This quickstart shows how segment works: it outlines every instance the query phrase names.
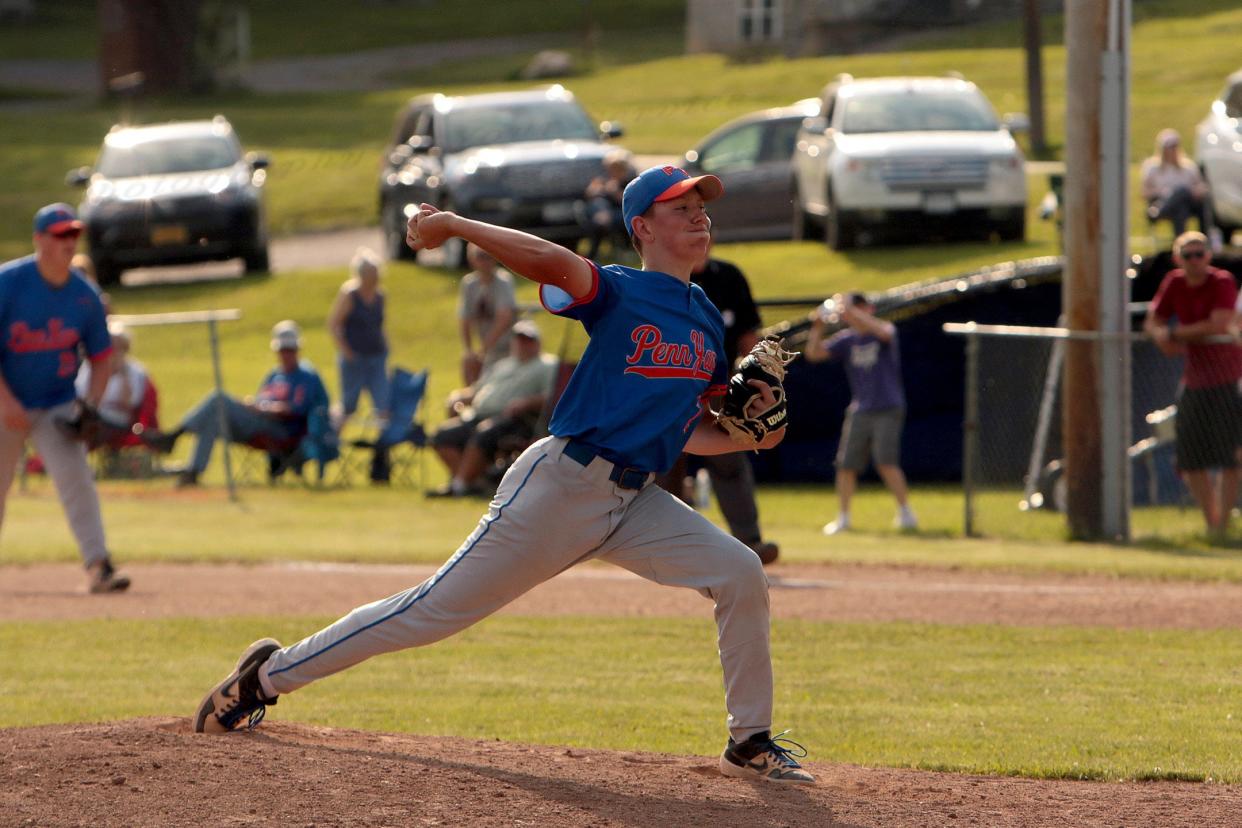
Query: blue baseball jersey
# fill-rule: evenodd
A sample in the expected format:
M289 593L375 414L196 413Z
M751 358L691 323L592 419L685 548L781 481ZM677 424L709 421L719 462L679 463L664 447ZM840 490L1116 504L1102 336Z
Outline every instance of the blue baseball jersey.
M46 409L74 399L76 395L74 384L80 365L82 350L94 363L105 358L112 349L102 302L96 288L75 270L64 285L56 288L42 278L32 255L0 265L0 373L13 394L25 409Z
M308 362L302 361L294 371L286 372L279 366L269 371L260 384L256 399L289 404L291 418L305 420L314 406L327 403L327 395L319 375Z
M661 272L645 271L618 265L598 266L591 262L594 284L590 294L577 300L558 287L541 285L540 300L549 312L581 321L591 340L554 411L549 430L553 435L585 442L610 461L648 472L664 473L672 467L699 421L706 399L725 390L729 367L724 356L724 325L720 314L700 287Z

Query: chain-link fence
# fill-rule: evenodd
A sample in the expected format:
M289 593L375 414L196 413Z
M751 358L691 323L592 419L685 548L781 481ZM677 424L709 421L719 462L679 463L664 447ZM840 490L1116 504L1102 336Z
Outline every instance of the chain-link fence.
M967 532L977 535L1035 540L1065 537L1066 532L1062 440L1062 369L1067 340L1044 335L992 335L971 332L968 339L967 416L963 458ZM1233 456L1239 427L1236 406L1208 391L1178 396L1184 358L1167 356L1139 333L1130 338L1131 368L1129 458L1130 489L1132 493L1131 538L1175 540L1204 532L1204 520L1181 469ZM1179 428L1183 432L1180 462L1176 438ZM1217 483L1216 475L1209 473L1208 482Z

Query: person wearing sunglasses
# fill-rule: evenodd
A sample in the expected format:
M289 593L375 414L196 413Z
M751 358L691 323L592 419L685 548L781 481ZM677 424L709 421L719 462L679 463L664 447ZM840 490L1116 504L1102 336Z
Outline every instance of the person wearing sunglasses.
M1235 279L1229 272L1211 266L1212 255L1205 234L1187 231L1174 240L1173 257L1177 267L1165 276L1147 312L1144 329L1163 353L1172 357L1186 357L1177 401L1176 450L1177 466L1203 512L1209 533L1218 537L1225 535L1239 486L1238 449L1242 428L1242 402L1237 385L1242 377L1242 348L1230 340L1238 295ZM1215 480L1212 471L1220 471Z
M35 214L33 232L35 254L0 265L0 525L3 520L4 505L26 440L31 439L52 479L86 567L90 592L100 593L124 591L131 584L128 577L116 571L107 548L98 495L85 444L66 433L58 424L74 419L82 402L97 408L111 373L111 339L99 293L71 263L83 225L69 205L58 202L44 207ZM84 400L78 401L74 383L84 354L93 368Z

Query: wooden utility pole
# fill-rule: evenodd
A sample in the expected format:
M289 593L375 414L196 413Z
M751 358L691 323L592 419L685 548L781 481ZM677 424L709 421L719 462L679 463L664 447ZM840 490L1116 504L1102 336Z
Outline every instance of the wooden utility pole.
M1029 135L1032 153L1038 155L1043 154L1046 149L1043 98L1043 85L1041 51L1042 43L1040 0L1025 0L1024 34L1025 38L1027 94L1028 98Z
M1066 204L1063 304L1066 325L1073 333L1089 335L1072 339L1066 349L1063 416L1069 532L1075 540L1127 539L1129 531L1130 471L1126 451L1130 438L1130 373L1128 283L1124 276L1128 243L1127 193L1128 131L1128 46L1131 0L1077 0L1066 4L1067 85L1065 198Z

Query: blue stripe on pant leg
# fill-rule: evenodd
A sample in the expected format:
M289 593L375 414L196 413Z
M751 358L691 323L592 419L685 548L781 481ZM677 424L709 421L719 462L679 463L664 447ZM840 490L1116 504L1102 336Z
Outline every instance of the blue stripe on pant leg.
M294 669L323 654L359 634L402 614L428 594L487 534L493 524L503 516L504 509L514 502L540 463L547 458L546 453L534 463L509 500L497 508L496 516L487 521L486 527L474 537L468 540L440 570L415 594L406 605L356 630L318 651L309 655L298 661L278 670L271 671L270 675L276 675Z

